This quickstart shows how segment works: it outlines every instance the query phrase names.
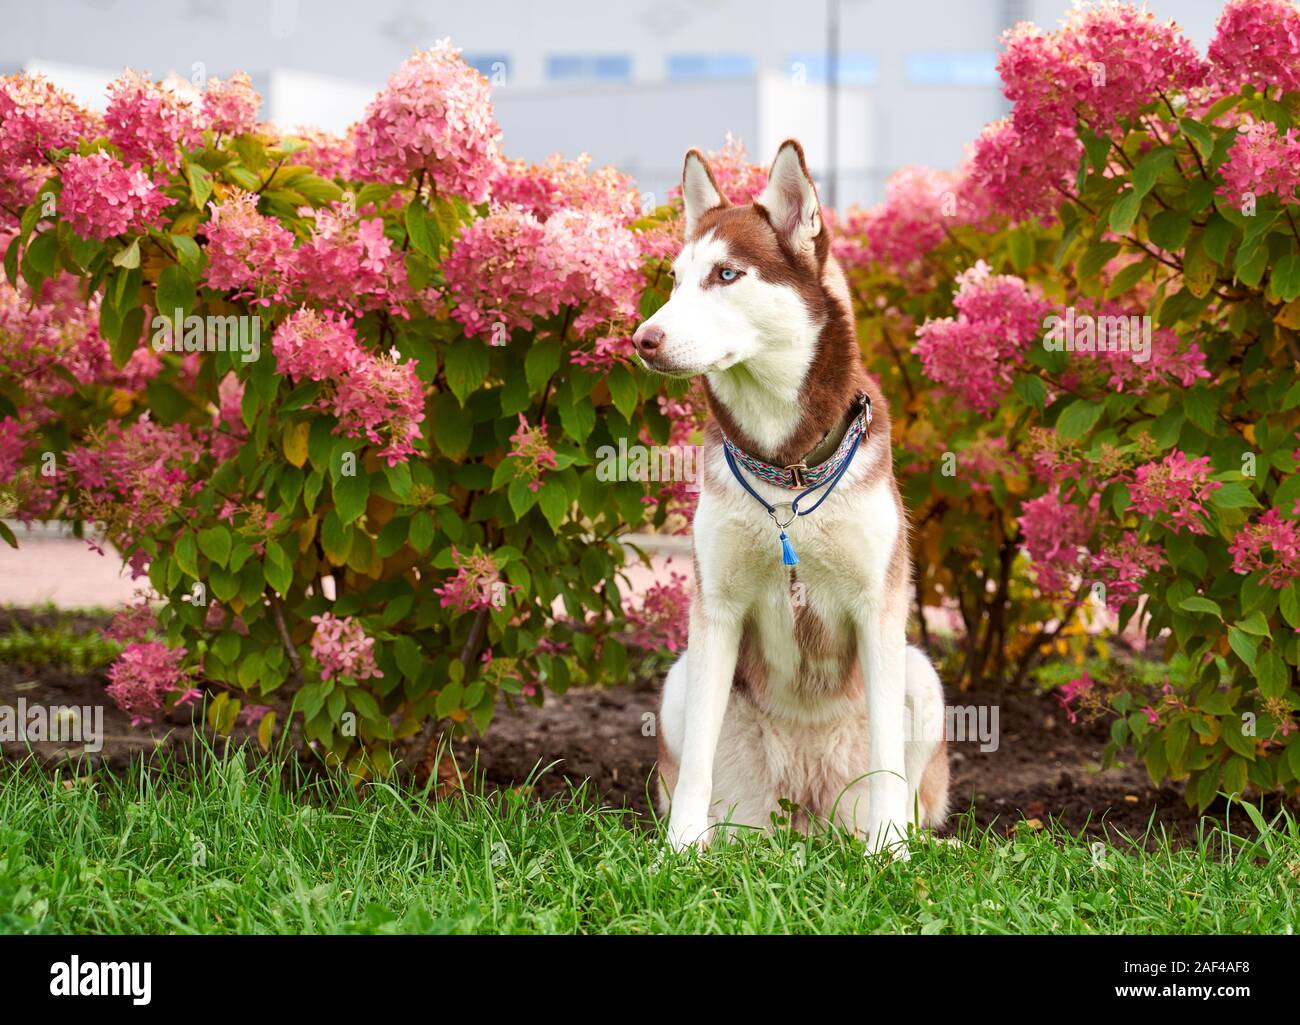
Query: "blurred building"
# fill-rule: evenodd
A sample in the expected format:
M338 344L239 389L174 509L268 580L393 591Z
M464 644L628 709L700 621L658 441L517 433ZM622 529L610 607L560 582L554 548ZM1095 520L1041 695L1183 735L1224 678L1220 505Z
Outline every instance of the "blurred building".
M408 53L447 35L492 82L507 153L535 161L557 151L573 157L582 151L635 175L645 191L660 196L677 179L686 147L718 148L730 132L763 162L788 135L801 138L825 193L829 156L833 152L837 203L878 199L888 174L908 163L953 167L982 126L1006 111L994 68L998 35L1019 19L1054 27L1068 9L1068 0L622 0L460 0L370 0L362 6L340 0L193 0L0 0L0 72L39 69L88 103L102 105L104 85L128 66L160 76L171 73L196 80L246 69L265 98L264 116L287 128L306 124L340 131L360 116L368 99ZM1157 15L1175 17L1201 47L1209 41L1220 0L1150 0ZM835 133L831 132L830 68L835 67ZM829 60L832 20L838 58Z

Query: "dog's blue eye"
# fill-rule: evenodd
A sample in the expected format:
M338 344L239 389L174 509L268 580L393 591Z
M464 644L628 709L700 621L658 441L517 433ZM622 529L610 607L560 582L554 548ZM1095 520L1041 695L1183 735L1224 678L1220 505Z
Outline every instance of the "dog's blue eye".
M729 282L734 280L739 276L738 272L733 269L724 267L719 270L719 276L722 281Z

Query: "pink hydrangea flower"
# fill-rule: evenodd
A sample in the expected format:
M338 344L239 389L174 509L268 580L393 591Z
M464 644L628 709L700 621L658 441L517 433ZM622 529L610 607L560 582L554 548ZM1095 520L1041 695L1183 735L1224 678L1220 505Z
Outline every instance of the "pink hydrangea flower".
M415 442L420 436L420 425L424 419L424 387L419 378L415 361L399 362L396 358L368 356L348 372L338 383L329 409L339 420L339 432L349 437L364 438L379 447L378 456L392 467L416 453Z
M1219 169L1224 181L1217 192L1240 205L1250 197L1258 198L1274 192L1285 205L1297 203L1296 190L1300 183L1300 140L1294 127L1279 136L1276 125L1270 121L1259 122L1248 118L1238 128L1239 133L1228 153L1228 158Z
M138 166L127 167L109 153L100 151L84 156L70 155L62 166L63 189L59 206L62 217L83 238L103 240L129 232L142 232L160 225L160 214L171 202Z
M295 278L297 287L313 300L357 310L385 308L405 318L404 302L410 298L404 263L385 234L383 218L358 218L353 207L338 202L331 207L305 212L314 215L313 235L295 252Z
M20 422L16 417L6 417L0 420L0 481L10 481L16 476L30 438L33 424Z
M161 524L186 502L203 445L192 429L184 423L163 427L146 417L126 425L113 421L105 428L91 433L84 445L70 450L63 461L72 487L71 503L79 518L102 523L111 539L131 541Z
M317 382L340 380L354 367L364 360L366 355L349 320L342 314L303 307L286 317L277 328L272 339L272 348L279 370L289 376L294 385L306 379Z
M1205 512L1204 504L1223 484L1210 479L1210 461L1207 455L1190 460L1181 450L1175 449L1162 460L1146 463L1137 468L1132 489L1132 508L1137 514L1153 518L1167 518L1173 530L1202 534L1207 532L1200 516Z
M1206 68L1195 49L1172 22L1158 22L1152 13L1114 0L1073 8L1063 29L1049 33L1028 24L1017 25L1004 36L1005 48L998 65L1006 97L1014 102L1013 119L1017 131L1028 140L1044 141L1073 128L1076 116L1082 117L1097 133L1110 134L1122 119L1132 119L1140 109L1164 95L1184 93L1204 82Z
M158 623L152 606L148 600L142 600L134 604L123 608L116 613L104 635L108 639L124 644L128 644L145 640L158 629Z
M529 489L535 492L539 490L546 470L557 468L556 453L547 442L547 425L544 417L536 427L530 427L523 413L519 413L517 431L508 438L513 446L506 457L517 459L517 477L527 479Z
M629 626L628 645L642 650L653 651L666 650L674 654L686 648L691 598L690 580L686 574L671 571L667 581L656 581L640 596L639 601L625 604L625 615Z
M494 607L504 595L515 589L504 587L498 566L490 554L477 551L468 555L461 553L453 544L452 555L455 573L432 591L439 596L440 606L453 608L463 612L467 612Z
M486 199L498 158L499 131L493 119L489 81L466 64L446 39L429 50L419 52L404 62L369 106L354 133L357 172L367 179L402 183L422 172L438 192L480 202Z
M351 136L337 136L319 129L301 128L290 133L290 137L300 139L307 143L307 147L294 153L294 159L304 165L312 168L317 174L330 179L339 178L350 179L356 176L354 143Z
M209 288L234 291L237 295L282 301L291 287L294 277L294 235L277 220L257 211L258 197L239 190L231 190L220 203L211 204L212 218L202 229L207 239L208 263L204 273L204 282Z
M1149 574L1157 571L1166 564L1163 552L1160 546L1142 543L1134 531L1126 531L1118 541L1104 546L1101 552L1089 557L1090 570L1105 586L1105 602L1108 609L1117 614L1123 606L1140 596L1142 580Z
M251 78L244 72L237 72L224 82L217 78L209 79L202 99L202 110L212 130L228 135L238 135L252 131L256 124L256 115L261 103L261 96L254 90Z
M971 185L979 189L995 209L1014 220L1038 219L1046 222L1053 216L1072 180L1083 146L1073 131L1059 128L1046 138L1025 137L1007 118L986 126L972 147L968 175Z
M1041 497L1023 502L1018 522L1026 551L1030 558L1040 587L1047 592L1060 593L1069 589L1072 575L1076 574L1094 528L1100 496L1094 494L1087 508L1065 501L1055 487Z
M374 639L366 635L363 626L352 617L336 617L330 611L311 617L311 622L317 625L310 643L311 654L320 665L322 680L329 680L336 677L359 681L371 678L382 678L384 674L377 666L374 659Z
M1075 701L1092 690L1095 684L1086 669L1081 676L1071 680L1060 687L1057 697L1071 724L1077 723L1078 717L1072 706Z
M105 116L109 137L128 161L144 164L161 164L173 171L179 166L183 150L197 145L201 140L204 122L201 106L193 98L129 70L108 86L109 99Z
M148 723L163 712L164 701L168 695L179 692L184 700L199 695L185 686L190 674L182 665L187 649L170 647L160 642L137 642L127 646L108 671L109 682L105 692L122 711L129 715L132 725Z
M833 252L841 262L851 266L877 262L904 271L942 242L951 228L978 219L982 211L972 208L967 195L960 189L960 176L920 167L907 167L894 174L886 184L886 194L883 203L867 211L850 210L845 214L842 225L836 224Z
M424 416L424 392L415 361L400 363L393 357L377 357L363 348L352 325L344 315L304 308L288 316L277 329L271 341L278 368L295 383L308 379L328 385L316 406L340 419L337 431L349 437L363 438L381 447L378 455L392 465L413 454Z
M626 226L640 216L639 198L634 181L609 165L594 171L590 170L591 157L584 153L574 160L566 160L557 154L540 164L530 165L518 160L503 161L494 173L491 185L492 203L499 205L513 204L530 211L541 222L560 210L570 208L607 215Z
M1279 590L1291 584L1300 574L1300 524L1291 519L1285 519L1276 507L1265 512L1255 523L1244 526L1238 533L1228 551L1233 555L1233 568L1236 573L1244 575L1261 570L1263 582Z
M532 329L535 318L549 317L570 306L579 310L572 327L580 333L604 322L625 323L635 320L642 285L640 248L636 236L610 216L566 209L555 212L543 223L533 213L518 206L501 207L464 228L442 267L454 317L465 326L467 333L495 341L504 330Z
M992 275L989 266L981 260L957 277L958 291L954 298L957 317L928 321L918 329L915 349L926 375L971 408L985 413L993 409L1008 387L1028 345L1040 335L1042 322L1050 306L1021 279L1010 275Z
M0 178L8 178L24 165L45 165L48 161L48 154L54 150L72 148L89 129L93 119L71 96L40 75L17 74L0 77Z
M1272 87L1275 95L1288 91L1300 90L1300 12L1291 0L1230 0L1224 6L1216 26L1216 33L1208 48L1208 57L1213 67L1215 82L1227 93L1239 91L1243 85L1250 84L1259 89Z

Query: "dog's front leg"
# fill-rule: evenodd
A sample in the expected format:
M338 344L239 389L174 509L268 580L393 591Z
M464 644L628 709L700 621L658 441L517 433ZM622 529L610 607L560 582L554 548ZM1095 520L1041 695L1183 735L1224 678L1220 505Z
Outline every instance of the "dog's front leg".
M905 620L872 604L866 607L858 626L859 655L864 681L869 730L867 842L870 850L879 850L899 844L905 839L908 815L905 770Z
M684 734L677 782L673 791L668 830L670 844L677 850L707 843L708 817L712 794L714 759L732 684L739 649L741 622L730 610L710 606L701 598L694 602L690 613Z

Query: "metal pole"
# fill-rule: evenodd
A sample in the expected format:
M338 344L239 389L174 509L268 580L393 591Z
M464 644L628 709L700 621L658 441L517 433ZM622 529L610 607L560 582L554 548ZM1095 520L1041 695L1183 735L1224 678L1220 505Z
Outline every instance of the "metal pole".
M826 205L834 209L837 205L839 68L839 0L827 0L827 32L826 77L828 121L827 125L828 139L827 144Z

